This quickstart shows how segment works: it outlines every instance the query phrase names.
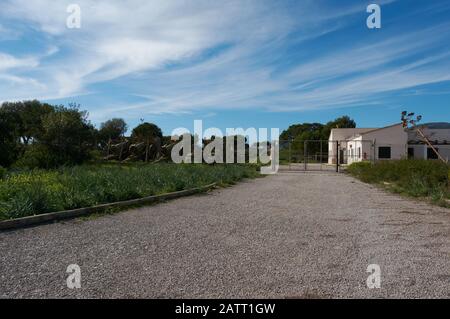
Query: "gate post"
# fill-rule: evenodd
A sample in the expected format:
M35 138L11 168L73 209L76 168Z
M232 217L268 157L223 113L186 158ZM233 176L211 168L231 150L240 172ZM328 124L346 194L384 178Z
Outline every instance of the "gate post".
M338 174L339 170L339 150L340 152L339 147L339 141L336 141L336 171Z
M320 154L319 152L320 156L319 154L320 158L320 169L322 172L323 156L323 142L321 139L320 144Z
M306 172L307 168L307 141L304 141L304 169Z
M291 147L292 139L290 139L288 140L289 146L289 171L291 168L291 163L292 159L291 152Z

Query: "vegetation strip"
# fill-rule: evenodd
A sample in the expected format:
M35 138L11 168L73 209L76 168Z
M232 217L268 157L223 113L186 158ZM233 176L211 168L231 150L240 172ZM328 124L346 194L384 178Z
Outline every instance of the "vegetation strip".
M429 199L436 204L447 206L450 198L450 165L437 161L415 160L405 160L394 161L381 161L374 164L367 162L353 163L348 167L347 172L351 175L367 183L379 185L392 192L417 198L424 198Z
M83 216L103 211L110 208L123 207L127 207L135 205L147 204L169 199L173 199L190 195L203 192L215 187L218 183L213 183L208 185L191 189L174 192L160 195L156 195L142 198L123 201L108 204L104 204L91 207L44 214L2 221L0 221L0 230L11 229L34 225L52 221L74 218Z
M168 163L148 164L128 163L130 164L97 164L63 168L51 170L9 171L4 178L0 180L0 220L7 220L48 213L71 210L140 198L196 188L213 183L220 185L230 185L244 178L255 178L261 176L257 166L231 164L227 165L185 164L172 164Z

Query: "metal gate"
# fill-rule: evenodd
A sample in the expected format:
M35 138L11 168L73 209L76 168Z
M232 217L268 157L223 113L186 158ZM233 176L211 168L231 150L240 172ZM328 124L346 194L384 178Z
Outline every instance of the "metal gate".
M299 171L332 171L339 172L343 170L350 164L356 162L367 161L374 162L376 157L376 145L375 141L357 140L344 140L340 141L320 140L280 140L279 145L279 155L280 169L284 170Z

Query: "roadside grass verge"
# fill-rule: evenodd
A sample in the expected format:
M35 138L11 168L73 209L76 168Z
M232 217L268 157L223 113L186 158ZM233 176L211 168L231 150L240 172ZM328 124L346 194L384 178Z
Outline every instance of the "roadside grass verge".
M355 163L350 165L347 170L348 173L364 182L379 185L395 193L417 198L425 198L429 199L434 203L445 206L449 206L450 192L449 184L450 172L450 166L438 161L412 160L400 160L396 161L388 161L378 162L374 164L366 162Z
M260 176L256 165L224 164L216 165L159 163L157 164L131 164L125 165L109 164L87 165L49 170L34 170L18 172L10 172L0 180L0 220L4 220L52 212L86 207L162 194L204 186L213 183L223 186L233 184L244 178L254 178Z

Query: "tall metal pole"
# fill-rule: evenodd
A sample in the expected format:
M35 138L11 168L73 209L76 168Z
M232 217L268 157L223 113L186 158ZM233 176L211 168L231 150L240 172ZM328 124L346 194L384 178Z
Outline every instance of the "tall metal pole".
M339 147L339 141L336 141L336 171L338 174L339 170L339 150L340 152Z
M323 150L322 145L323 147L323 142L324 141L320 140L320 168L322 171L323 157Z

